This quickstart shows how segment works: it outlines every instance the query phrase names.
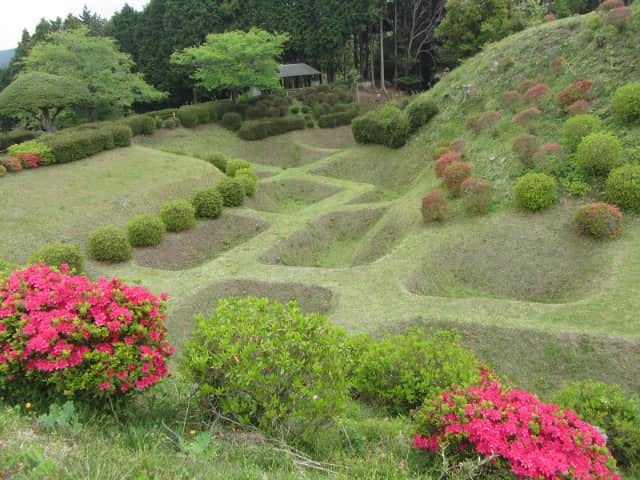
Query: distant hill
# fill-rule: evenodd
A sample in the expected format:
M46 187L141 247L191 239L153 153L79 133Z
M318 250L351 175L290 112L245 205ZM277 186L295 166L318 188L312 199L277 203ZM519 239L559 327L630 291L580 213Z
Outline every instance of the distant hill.
M0 51L0 68L4 68L4 67L8 66L9 63L14 54L15 50L16 49L9 49L11 50L6 50Z

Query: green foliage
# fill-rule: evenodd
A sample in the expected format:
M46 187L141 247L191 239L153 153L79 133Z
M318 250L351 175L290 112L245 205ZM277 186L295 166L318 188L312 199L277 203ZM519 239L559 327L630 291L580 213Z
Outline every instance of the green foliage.
M205 156L205 160L217 167L221 172L226 172L226 169L229 158L227 155L221 152L216 152L214 153L208 154Z
M0 113L11 117L25 115L38 122L43 130L50 132L55 131L55 119L67 108L75 106L87 101L90 95L86 86L79 80L41 72L22 73L8 86L0 92Z
M165 225L159 217L151 214L141 214L130 220L127 224L127 232L129 241L132 246L154 246L160 243L165 232Z
M551 3L551 10L559 17L567 17L576 14L585 14L592 11L598 7L600 0L553 0Z
M223 199L223 205L226 207L233 207L240 206L244 203L244 199L246 194L244 184L241 180L231 177L224 177L217 183L215 187L220 193Z
M231 131L235 131L239 130L242 124L242 117L239 113L233 112L226 112L222 117L222 125L227 129Z
M30 260L31 265L40 262L56 268L63 264L67 264L70 271L74 271L78 273L82 272L84 259L80 248L74 245L59 242L43 246L34 253Z
M262 90L276 90L281 88L277 74L278 70L278 64L276 60L282 53L283 45L290 37L286 34L272 34L257 28L252 28L249 32L237 31L231 31L224 33L207 35L205 42L200 47L190 47L174 53L171 57L171 63L188 66L196 65L195 71L192 75L199 85L210 91L229 91L236 95L249 88L256 88Z
M114 124L88 124L88 125L75 128L66 129L53 136L49 136L42 141L52 150L56 163L65 163L82 159L103 151L112 149L116 147L129 145L132 133L130 128L126 126Z
M178 199L166 202L162 207L160 212L160 216L168 231L179 232L193 227L196 223L196 210L192 204L185 200Z
M479 381L480 377L473 352L460 346L460 337L456 331L431 331L427 337L424 329L410 328L405 335L387 336L377 342L368 336L356 336L350 341L354 359L350 374L353 391L363 400L382 406L391 414L408 414L421 405L425 400L433 397L454 386L468 386Z
M543 173L537 173L531 172L519 178L514 190L514 200L517 205L528 210L534 211L546 208L555 202L557 198L557 181L552 177Z
M566 120L563 125L563 137L564 143L569 151L575 151L584 137L592 133L598 132L602 130L602 124L598 116L587 114L583 114L581 115L577 115Z
M323 115L318 118L318 126L321 128L333 128L344 125L349 125L354 118L359 115L360 110L358 105L354 105L342 112L328 113Z
M203 104L197 104L195 105L188 105L182 106L177 110L176 115L182 125L187 128L193 128L198 125L210 122L212 117L211 114L212 109L209 105Z
M75 436L79 434L82 430L82 425L79 421L73 402L70 399L61 406L56 403L51 404L49 407L49 413L42 414L38 418L38 423L51 430L61 430Z
M133 135L147 135L151 134L155 131L157 127L157 123L151 116L145 115L133 115L131 116L125 117L120 121L127 125L131 130Z
M119 227L112 225L100 227L92 232L88 235L88 251L90 256L94 259L99 261L114 262L120 262L128 260L131 256L132 252L132 248L125 231Z
M626 164L621 167L613 169L610 173L605 184L605 196L607 200L625 210L633 212L640 213L640 165L636 165Z
M638 427L640 423L640 402L637 397L624 392L618 385L609 385L601 382L583 381L567 385L560 391L555 394L553 401L563 408L571 408L583 420L601 429L608 436L607 445L618 465L626 468L640 463L640 431Z
M180 121L176 118L171 118L169 119L163 120L161 123L161 128L168 129L174 129L180 126Z
M296 130L303 130L306 126L305 118L300 115L295 116L273 118L244 122L238 132L239 137L245 140L258 140Z
M611 104L611 110L614 116L621 122L630 123L640 119L640 82L633 82L618 88L613 96Z
M30 140L22 143L11 145L8 149L9 156L14 157L18 157L19 154L40 154L39 165L44 166L55 163L55 157L51 148L36 140Z
M578 146L576 154L576 162L586 173L594 175L607 175L611 169L619 166L623 163L622 154L622 148L619 140L614 134L607 132L596 132L588 135L584 137Z
M429 120L438 113L438 108L435 102L425 96L418 96L407 105L406 112L409 120L409 124L411 132L415 132L421 127L429 122Z
M241 423L256 425L268 434L286 438L299 436L310 440L319 428L328 424L343 411L348 392L348 386L345 376L345 366L348 360L348 352L344 345L345 333L330 326L326 318L319 315L304 315L293 302L285 306L277 302L249 297L243 300L233 298L221 301L211 318L196 316L197 326L191 338L184 346L184 360L180 368L186 379L195 383L200 401L207 414L218 412Z
M352 122L352 129L354 137L357 143L364 144L372 143L377 144L384 145L391 148L399 148L405 144L410 134L410 129L409 118L405 112L390 104L385 104L377 109L369 112L362 116L355 118Z
M194 192L191 202L195 210L196 217L201 218L217 218L222 213L223 207L223 198L219 191L214 188L208 188Z
M9 146L37 138L39 136L39 132L27 130L20 129L16 129L5 133L0 131L0 150L7 149Z
M247 168L251 168L251 164L247 161L243 159L232 159L227 162L225 171L226 175L230 177L234 177L237 170Z
M238 179L243 182L245 188L245 192L247 196L251 196L255 193L257 185L258 177L256 173L250 168L242 168L237 170L234 176L237 180Z

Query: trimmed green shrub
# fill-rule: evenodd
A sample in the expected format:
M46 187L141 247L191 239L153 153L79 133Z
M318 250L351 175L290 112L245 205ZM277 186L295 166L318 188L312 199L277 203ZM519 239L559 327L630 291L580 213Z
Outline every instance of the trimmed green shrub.
M162 128L167 129L174 129L181 125L180 124L179 120L176 118L168 118L170 119L163 120L161 124Z
M303 130L306 126L305 118L299 114L295 116L271 118L267 119L244 122L238 131L238 135L245 140L257 140L289 132L295 130Z
M448 210L447 203L442 190L438 189L425 195L422 200L422 204L421 209L423 221L425 223L436 221L443 220Z
M354 118L358 116L359 112L359 106L356 105L356 108L352 108L348 110L341 112L331 113L320 116L318 120L318 126L321 128L333 128L345 125L349 125Z
M9 263L4 261L5 260L0 259L0 282L6 278L6 277L10 276L12 272L18 268L19 268L18 265Z
M640 417L640 403L637 397L624 392L618 385L609 385L601 382L583 381L567 385L560 391L555 394L553 401L563 409L570 408L583 420L601 429L608 436L607 445L618 465L626 468L640 463Z
M390 104L386 104L355 119L351 122L354 138L357 143L364 144L370 143L384 145L391 148L399 148L405 144L410 134L410 128L408 116L405 112Z
M491 186L486 180L470 177L463 182L461 186L461 192L465 209L470 213L485 213L488 209L492 191Z
M293 302L285 306L277 302L250 297L245 299L222 299L211 318L196 316L197 327L183 348L183 359L180 369L186 380L196 384L198 397L203 410L213 417L218 412L241 423L255 425L267 434L285 438L301 438L311 440L318 429L330 423L343 411L348 395L348 385L345 373L348 357L344 332L331 326L325 317L318 315L304 315Z
M19 154L40 154L39 166L45 166L56 162L54 154L51 148L41 142L34 140L31 140L17 144L11 145L8 149L9 156L17 158Z
M65 163L79 160L85 158L103 151L115 148L115 142L112 135L109 131L88 129L68 129L56 133L56 135L49 137L44 140L53 152L57 163Z
M602 130L602 124L598 116L587 114L582 115L577 115L566 120L563 125L563 134L564 142L569 151L575 151L584 137L592 133L598 132Z
M255 193L257 185L258 177L256 173L250 168L242 168L237 170L233 178L239 179L244 184L245 192L246 196L251 196Z
M239 130L242 124L242 117L239 113L233 112L228 112L223 115L222 120L222 125L227 129L231 131L235 131Z
M94 259L99 261L114 262L120 262L128 260L131 256L132 252L132 247L128 240L126 232L122 228L113 225L101 227L95 230L88 235L88 251L90 256Z
M26 141L35 139L40 136L41 132L39 132L21 129L17 129L4 133L0 132L0 150L3 150L14 144L21 143Z
M164 223L168 231L177 232L192 228L196 223L196 211L192 204L185 200L178 199L166 202L161 209L160 213L160 217Z
M223 205L226 207L234 207L242 205L246 194L244 184L241 180L231 177L224 177L217 183L215 187L220 193L223 199Z
M425 400L440 394L456 385L463 387L479 382L480 376L473 352L460 346L460 338L456 330L431 332L428 338L424 329L410 328L405 335L387 336L377 341L366 335L351 338L354 360L350 377L353 391L363 400L383 407L391 414L407 414L422 405Z
M205 156L205 160L217 167L221 172L226 173L226 169L229 158L227 155L221 152L216 152L214 153L208 154Z
M614 116L620 121L628 123L639 120L640 118L640 82L633 82L617 88L611 103L611 109Z
M226 167L225 171L226 175L230 177L234 177L237 170L247 168L251 168L251 164L247 161L243 159L233 159L228 161Z
M112 134L114 142L114 147L125 147L130 145L133 134L132 130L129 126L120 124L113 122L115 123L107 123L103 124L102 129L108 131Z
M195 210L196 217L201 218L217 218L222 213L223 205L223 198L219 191L214 188L208 188L206 189L198 190L193 195L191 202Z
M532 172L525 175L518 180L514 190L514 199L516 204L525 209L534 211L546 208L555 202L557 198L557 181L552 177L543 173L536 173Z
M454 161L444 169L443 176L444 182L451 196L455 198L459 197L462 192L462 183L467 179L471 177L471 167L469 164L458 161Z
M580 233L593 236L597 238L604 238L613 239L619 235L622 225L622 216L617 206L599 202L581 206L576 213L574 220L576 227Z
M406 108L406 112L409 120L409 126L412 133L416 131L421 127L429 122L438 112L437 104L432 100L424 96L419 96L410 102Z
M210 112L212 108L209 104L197 104L195 105L188 105L182 106L177 110L176 115L182 125L187 128L192 128L201 124L208 123L211 118Z
M148 135L152 133L156 130L157 126L155 119L148 115L132 115L134 116L125 117L120 121L128 126L131 130L134 136L137 135Z
M31 265L41 262L50 266L57 268L64 264L68 265L70 271L79 273L82 272L84 258L81 249L74 245L59 242L43 246L36 251L30 260Z
M132 246L154 246L160 243L165 232L165 225L159 217L151 214L142 214L135 217L128 222L127 229L128 239Z
M5 166L4 165L0 165L0 177L2 177L6 174L7 170Z
M598 175L607 175L611 169L619 166L623 163L622 154L622 148L619 140L614 134L607 132L599 132L590 134L583 138L578 146L575 159L577 163L587 174Z
M624 210L640 213L640 165L636 165L626 164L621 167L613 169L610 173L605 184L605 198L610 202L618 206Z

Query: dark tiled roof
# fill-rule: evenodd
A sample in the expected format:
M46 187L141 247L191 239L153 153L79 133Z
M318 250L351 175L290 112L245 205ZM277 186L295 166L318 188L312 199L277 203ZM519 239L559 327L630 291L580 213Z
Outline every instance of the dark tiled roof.
M295 64L280 64L279 69L278 75L281 77L288 77L303 76L320 74L321 72L306 64L302 63Z

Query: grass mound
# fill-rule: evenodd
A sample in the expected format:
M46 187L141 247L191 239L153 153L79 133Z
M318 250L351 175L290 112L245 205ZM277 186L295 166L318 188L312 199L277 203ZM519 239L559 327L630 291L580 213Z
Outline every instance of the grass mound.
M334 195L342 189L332 185L302 180L286 179L260 183L260 187L252 198L248 198L245 202L245 206L256 210L272 212L291 212Z
M286 265L328 267L347 267L353 265L354 256L360 243L360 239L375 225L387 209L379 208L329 213L315 220L305 227L266 251L261 258L264 263Z
M167 233L159 245L151 249L136 249L133 255L133 260L137 265L164 270L176 271L195 267L210 260L255 236L267 228L267 222L257 219L224 214L215 220L203 220L198 222L194 228L178 233Z

